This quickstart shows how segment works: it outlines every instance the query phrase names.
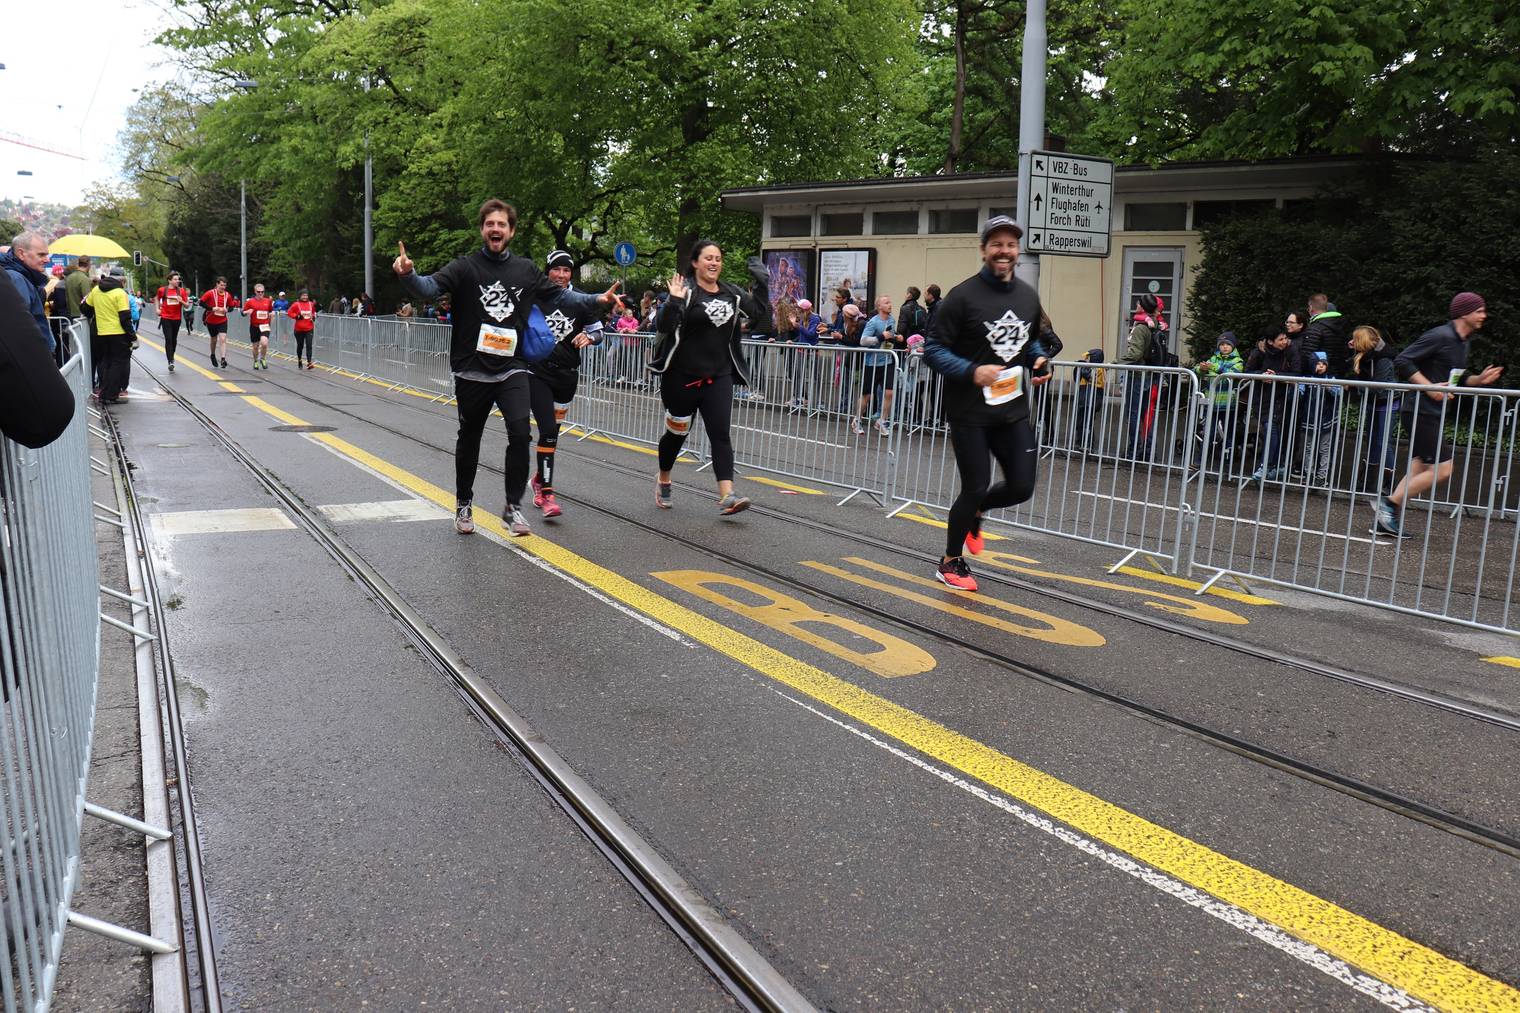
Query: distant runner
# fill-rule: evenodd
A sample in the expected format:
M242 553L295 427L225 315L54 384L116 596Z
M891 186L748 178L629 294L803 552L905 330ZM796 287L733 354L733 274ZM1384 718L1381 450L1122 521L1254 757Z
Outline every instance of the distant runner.
M250 330L249 338L253 360L252 368L256 370L267 370L268 341L272 323L274 308L273 301L266 296L264 286L256 282L253 296L244 303L242 311L249 320Z
M239 306L239 299L227 291L226 277L218 277L212 290L203 294L198 302L205 308L203 320L210 336L210 353L213 367L226 368L228 364L226 358L228 319L231 310Z
M308 290L303 288L298 291L297 298L286 310L287 316L294 321L294 331L297 355L297 369L302 368L302 357L304 349L305 369L312 369L316 305L310 298Z
M169 372L175 372L175 366L178 335L184 319L184 314L191 301L191 293L182 286L180 275L177 271L170 274L165 285L157 290L155 300L162 335L165 342L165 351Z

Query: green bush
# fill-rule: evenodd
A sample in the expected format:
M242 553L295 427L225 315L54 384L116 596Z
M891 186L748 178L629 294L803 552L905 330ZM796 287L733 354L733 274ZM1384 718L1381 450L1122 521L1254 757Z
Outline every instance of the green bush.
M1452 295L1468 289L1484 295L1490 314L1485 328L1474 337L1468 363L1477 369L1494 362L1507 367L1501 386L1520 386L1520 244L1515 241L1515 224L1520 221L1520 156L1505 152L1463 162L1419 160L1369 160L1358 181L1290 211L1237 215L1202 229L1203 256L1189 295L1189 344L1195 358L1212 354L1215 336L1226 329L1235 331L1245 351L1266 328L1279 326L1288 311L1302 308L1309 294L1324 291L1345 317L1348 330L1363 323L1377 327L1395 347L1402 347L1431 327L1443 322Z

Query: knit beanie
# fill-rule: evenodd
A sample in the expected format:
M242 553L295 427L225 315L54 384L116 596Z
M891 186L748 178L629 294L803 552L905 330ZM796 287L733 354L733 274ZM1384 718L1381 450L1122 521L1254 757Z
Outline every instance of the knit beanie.
M1454 296L1450 304L1448 318L1454 320L1484 308L1486 304L1482 296L1476 293L1463 291Z

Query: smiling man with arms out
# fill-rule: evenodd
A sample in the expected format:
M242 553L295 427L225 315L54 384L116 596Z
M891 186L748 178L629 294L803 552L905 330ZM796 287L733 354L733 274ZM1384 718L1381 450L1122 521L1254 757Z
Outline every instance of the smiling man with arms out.
M475 531L472 516L473 486L483 431L493 405L502 411L509 439L504 462L506 505L503 517L514 536L531 533L520 506L530 472L530 364L519 355L520 338L526 333L532 305L574 313L596 303L611 304L617 285L598 295L578 292L552 282L531 260L513 255L509 248L517 222L516 208L494 197L484 202L478 211L482 248L452 261L432 275L418 275L402 243L392 267L408 293L418 300L434 300L447 293L452 301L451 365L460 422L456 444L456 530L465 535Z

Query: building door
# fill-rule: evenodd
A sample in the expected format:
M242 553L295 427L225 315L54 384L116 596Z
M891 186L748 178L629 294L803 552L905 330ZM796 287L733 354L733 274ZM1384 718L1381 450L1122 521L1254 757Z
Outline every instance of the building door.
M1119 347L1121 354L1133 322L1133 312L1137 299L1143 294L1153 294L1161 300L1163 307L1162 314L1167 323L1170 349L1175 353L1178 349L1177 326L1180 315L1180 302L1183 261L1182 247L1164 248L1145 248L1129 247L1124 250L1124 298L1119 325Z

